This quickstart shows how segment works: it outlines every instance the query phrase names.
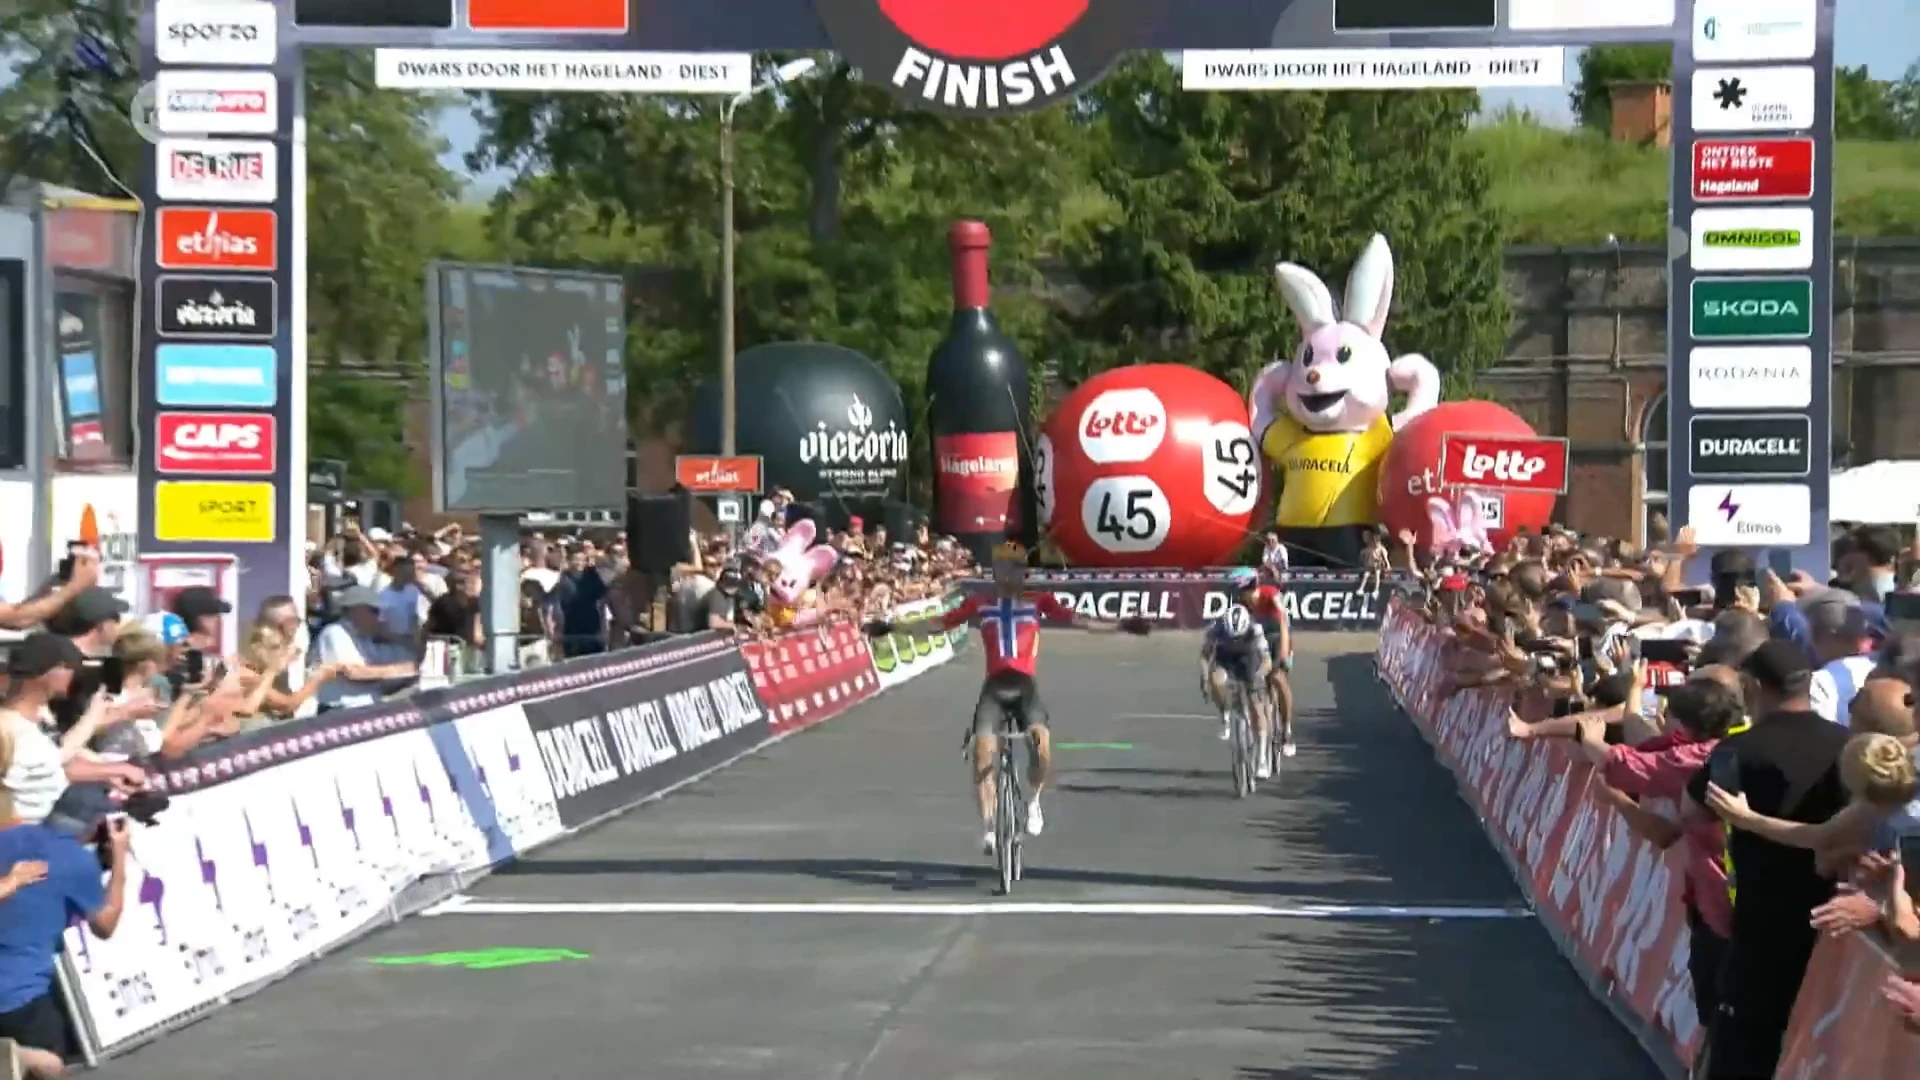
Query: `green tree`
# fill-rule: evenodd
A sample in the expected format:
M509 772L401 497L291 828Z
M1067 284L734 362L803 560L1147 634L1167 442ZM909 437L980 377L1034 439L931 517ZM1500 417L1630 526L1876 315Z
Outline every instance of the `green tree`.
M309 423L311 455L348 460L355 484L409 495L423 482L409 465L402 410L409 394L423 392L421 352L425 338L424 273L448 234L451 206L460 189L459 180L438 161L446 147L434 127L443 99L376 88L370 52L320 49L306 54L307 128Z
M1603 132L1611 128L1611 88L1615 83L1630 82L1672 81L1672 50L1668 44L1635 45L1594 46L1583 50L1578 61L1579 79L1570 94L1571 107L1581 126Z
M1184 92L1173 68L1159 56L1135 58L1096 88L1092 101L1107 147L1096 175L1120 215L1070 255L1077 276L1094 298L1065 323L1056 347L1070 378L1133 362L1170 361L1197 365L1243 388L1258 366L1293 349L1298 331L1271 278L1274 262L1284 259L1312 267L1336 289L1371 232L1385 234L1395 253L1395 287L1386 341L1393 353L1424 352L1460 387L1502 354L1509 317L1501 265L1503 241L1483 162L1464 140L1478 97L1470 92L1229 94Z
M950 301L945 230L954 219L977 216L995 232L996 311L1022 344L1037 355L1048 313L1036 295L1035 259L1055 245L1082 179L1068 111L989 121L969 121L905 109L824 54L817 75L753 99L735 115L737 345L816 339L860 350L891 370L918 416L925 363L947 326ZM514 169L519 177L495 199L495 228L522 258L562 265L657 266L645 303L636 303L628 340L633 409L640 424L681 415L692 389L713 372L718 346L721 101L710 98L493 94L476 110L484 139L470 166ZM762 75L792 55L761 56ZM618 240L595 249L593 236Z
M1871 78L1865 65L1837 66L1834 75L1834 129L1837 138L1873 141L1890 141L1901 137L1901 121L1897 109L1896 84Z
M0 19L0 45L14 63L14 79L0 91L0 177L33 179L110 197L130 197L138 186L142 144L128 117L139 82L135 28L130 9L115 0L15 0ZM97 56L104 65L89 63L82 56Z

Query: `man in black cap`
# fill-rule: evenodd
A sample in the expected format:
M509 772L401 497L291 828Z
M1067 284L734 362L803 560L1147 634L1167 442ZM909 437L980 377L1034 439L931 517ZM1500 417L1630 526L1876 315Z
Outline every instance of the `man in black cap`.
M64 733L75 725L105 683L105 665L112 652L127 606L116 594L98 586L79 590L62 609L47 620L47 631L66 640L83 660L73 681L48 705L57 730ZM115 707L115 714L108 722L150 718L158 712L158 703L149 691Z
M1722 1013L1709 1036L1709 1080L1765 1080L1774 1076L1785 1031L1818 933L1810 926L1811 912L1832 898L1836 885L1817 870L1814 851L1782 845L1743 830L1730 830L1726 849L1730 890L1734 899L1733 926L1722 982ZM1813 825L1837 815L1849 801L1837 768L1849 731L1819 716L1809 696L1814 671L1800 647L1788 641L1773 638L1756 647L1739 665L1753 722L1751 729L1724 737L1688 790L1695 803L1705 807L1708 778L1731 791L1729 779L1758 814Z
M176 593L170 606L171 611L182 619L188 630L187 645L189 649L216 656L222 654L225 638L223 620L232 610L232 606L209 587L194 586L183 589Z

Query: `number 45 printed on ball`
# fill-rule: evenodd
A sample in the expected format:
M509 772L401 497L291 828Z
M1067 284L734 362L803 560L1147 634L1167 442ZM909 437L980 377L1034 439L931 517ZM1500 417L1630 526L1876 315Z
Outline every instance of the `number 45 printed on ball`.
M1134 474L1100 477L1090 483L1082 500L1081 515L1086 534L1104 549L1118 553L1141 553L1159 550L1174 532L1176 509L1156 476L1166 476L1183 502L1179 515L1206 515L1216 518L1243 518L1254 510L1260 491L1260 475L1254 446L1247 426L1232 422L1210 424L1199 440L1174 439L1175 454L1160 453L1150 464L1157 475ZM1190 491L1195 463L1207 506L1187 505L1184 495ZM1193 462L1193 450L1199 451L1199 462Z

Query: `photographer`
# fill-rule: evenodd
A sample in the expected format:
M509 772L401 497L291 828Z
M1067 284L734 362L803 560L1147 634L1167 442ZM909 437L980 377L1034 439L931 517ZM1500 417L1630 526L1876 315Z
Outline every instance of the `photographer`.
M104 784L123 796L143 789L147 779L143 769L128 763L105 760L87 749L87 743L112 705L104 689L95 689L79 719L56 739L51 704L69 695L85 660L69 639L43 631L30 636L11 652L8 663L8 684L0 705L0 740L8 744L10 764L0 782L10 796L14 815L35 825L52 817L72 784ZM76 834L86 831L93 822L61 822L62 826Z
M58 586L27 602L17 605L0 602L0 629L26 631L40 625L64 608L82 593L94 587L99 579L100 566L97 554L89 550L75 549L64 567L65 573Z

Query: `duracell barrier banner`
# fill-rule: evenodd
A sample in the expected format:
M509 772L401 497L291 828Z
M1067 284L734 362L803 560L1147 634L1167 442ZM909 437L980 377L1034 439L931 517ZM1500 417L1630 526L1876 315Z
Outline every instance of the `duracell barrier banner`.
M557 801L562 825L574 828L631 805L724 762L769 737L768 715L756 692L752 674L739 649L726 649L648 670L625 679L525 704L524 710Z
M1140 616L1175 629L1200 629L1221 616L1234 601L1223 571L1068 571L1033 572L1028 579L1029 589L1050 592L1084 618L1110 620ZM1283 606L1293 631L1366 631L1378 629L1397 580L1363 581L1359 572L1294 571L1283 588ZM991 590L991 581L976 578L962 584L968 592Z

